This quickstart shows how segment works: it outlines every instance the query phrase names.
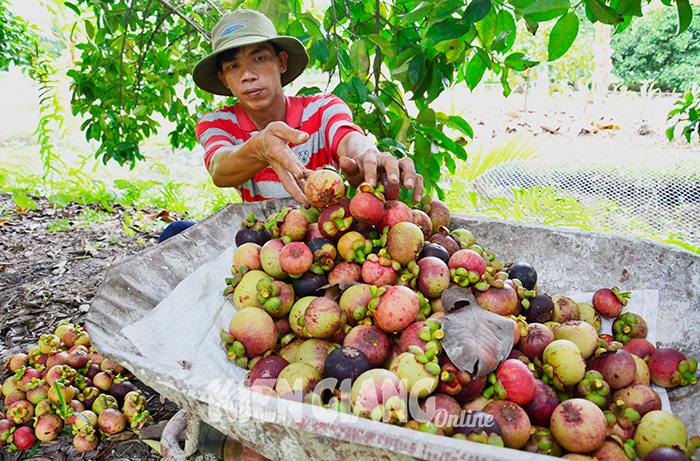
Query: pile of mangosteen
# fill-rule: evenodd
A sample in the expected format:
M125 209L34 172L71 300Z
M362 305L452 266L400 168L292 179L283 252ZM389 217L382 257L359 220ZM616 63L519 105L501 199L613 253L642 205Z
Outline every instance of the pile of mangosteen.
M262 219L249 215L238 232L231 276L223 294L239 309L221 335L229 359L250 370L246 384L253 390L433 434L574 459L690 459L700 437L689 437L680 419L662 409L661 399L649 383L668 388L696 383L697 362L672 349L658 349L646 339L647 325L639 315L624 310L630 295L616 287L599 289L588 303L537 291L537 272L528 262L501 263L491 252L479 245L469 229L450 229L450 211L444 203L427 195L418 203L400 200L401 188L382 175L375 188L364 182L350 196L342 175L331 169L318 169L308 179L304 191L312 207L288 207ZM515 338L510 356L478 379L455 365L442 348L443 292L452 287L471 289L479 307L512 320ZM601 315L614 320L611 333L601 333ZM421 415L412 414L408 400L418 398ZM332 388L317 385L325 379L334 379Z
M66 319L53 331L41 335L37 345L26 353L19 353L10 357L5 367L15 373L4 381L2 386L3 406L0 415L0 447L5 447L10 451L35 449L42 442L49 442L62 435L73 437L73 445L80 452L89 452L96 449L101 439L108 438L123 431L127 428L138 429L151 422L146 400L139 389L129 381L129 372L116 362L102 356L92 347L88 333L79 325L73 325Z

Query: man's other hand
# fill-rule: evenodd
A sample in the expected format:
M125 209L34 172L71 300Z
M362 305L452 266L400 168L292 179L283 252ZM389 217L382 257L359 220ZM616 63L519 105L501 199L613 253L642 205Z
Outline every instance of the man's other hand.
M380 152L375 148L370 148L352 158L346 156L340 157L340 166L351 186L356 187L363 182L368 182L371 186L376 186L378 178L382 172L386 172L389 183L394 185L399 184L408 189L413 191L413 200L418 203L424 195L423 177L416 173L413 161L409 158L398 159L388 152Z

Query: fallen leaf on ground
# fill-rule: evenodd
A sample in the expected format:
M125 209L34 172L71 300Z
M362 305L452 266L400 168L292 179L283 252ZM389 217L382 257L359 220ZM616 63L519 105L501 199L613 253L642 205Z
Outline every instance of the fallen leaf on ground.
M148 214L144 215L142 221L152 222L157 219L159 219L162 221L170 223L176 220L170 216L168 211L164 210L152 214Z
M161 447L161 443L158 441L147 439L141 441L162 455Z

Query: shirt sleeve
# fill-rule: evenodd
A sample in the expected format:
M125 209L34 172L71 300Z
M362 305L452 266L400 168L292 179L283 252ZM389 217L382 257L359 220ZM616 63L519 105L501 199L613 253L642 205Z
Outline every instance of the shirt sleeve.
M328 95L330 102L324 106L324 110L322 116L322 129L324 134L326 145L330 148L330 152L333 158L337 161L337 147L344 136L351 132L356 131L364 135L363 130L353 122L350 108L339 97L332 95Z
M195 132L198 140L204 150L204 164L208 170L210 161L215 152L222 147L227 146L233 146L242 143L242 140L237 140L235 136L230 131L226 125L230 125L230 114L220 112L216 111L205 115L197 123Z

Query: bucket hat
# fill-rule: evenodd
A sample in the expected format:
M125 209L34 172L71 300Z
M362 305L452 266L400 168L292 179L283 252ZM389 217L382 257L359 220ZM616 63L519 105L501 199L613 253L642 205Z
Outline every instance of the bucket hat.
M238 9L223 15L214 27L211 35L212 53L200 60L195 66L193 72L193 79L196 85L207 92L231 97L231 92L218 78L218 70L216 66L216 56L222 52L243 46L266 42L274 43L282 50L288 53L287 69L281 76L281 82L284 86L291 82L303 72L308 64L309 57L303 44L295 37L278 35L273 23L263 14L253 10L245 9Z

